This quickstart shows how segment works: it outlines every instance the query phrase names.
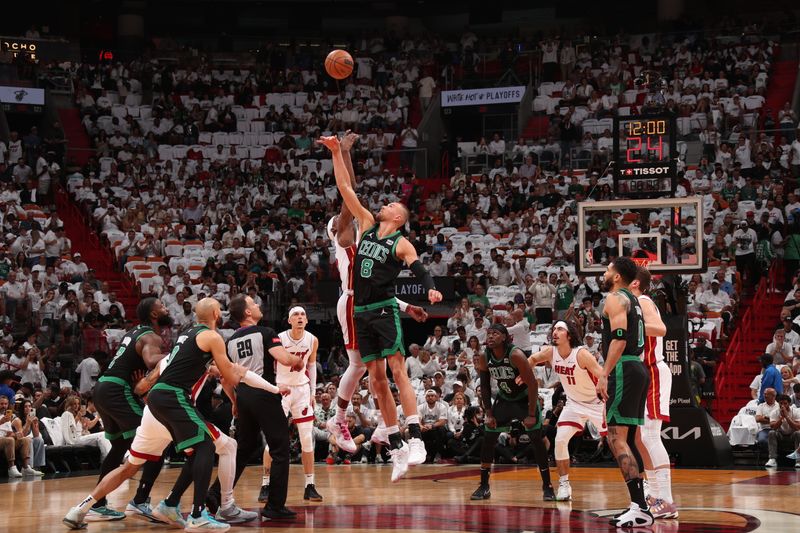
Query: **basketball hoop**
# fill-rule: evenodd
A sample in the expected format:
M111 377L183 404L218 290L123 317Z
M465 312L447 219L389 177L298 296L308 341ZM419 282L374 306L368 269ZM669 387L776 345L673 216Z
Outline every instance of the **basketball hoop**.
M654 260L648 257L631 257L632 261L638 266L643 266L641 267L647 268L652 261Z

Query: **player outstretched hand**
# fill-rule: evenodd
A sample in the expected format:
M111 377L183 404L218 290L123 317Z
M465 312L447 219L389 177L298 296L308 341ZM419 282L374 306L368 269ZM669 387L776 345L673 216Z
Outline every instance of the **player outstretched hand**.
M439 302L442 301L442 294L438 291L434 289L430 289L428 292L428 299L431 304L434 304Z
M596 390L598 398L604 401L608 401L608 396L607 387L608 385L607 378L604 374L597 377Z
M409 315L416 321L421 323L426 321L428 317L427 313L422 307L411 305L409 305L406 310Z
M332 152L334 152L341 149L341 146L339 140L336 136L321 136L317 139L316 143L326 146Z
M357 139L358 139L359 135L355 133L350 130L347 130L344 135L340 142L340 147L343 152L349 152Z

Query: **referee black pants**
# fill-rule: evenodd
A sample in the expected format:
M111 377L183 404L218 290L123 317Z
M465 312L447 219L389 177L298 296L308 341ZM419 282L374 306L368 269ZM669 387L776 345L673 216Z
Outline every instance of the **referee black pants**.
M267 505L274 509L284 508L287 498L289 471L289 439L288 422L283 410L281 396L241 384L237 388L237 405L238 409L237 428L237 439L238 443L235 484L255 452L261 448L260 433L264 433L272 460L270 475L269 500ZM219 481L213 487L214 492L219 493Z

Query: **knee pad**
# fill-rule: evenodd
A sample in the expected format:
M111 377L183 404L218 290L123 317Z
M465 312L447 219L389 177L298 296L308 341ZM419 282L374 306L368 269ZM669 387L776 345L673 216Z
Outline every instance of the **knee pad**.
M558 426L555 441L555 448L554 452L556 461L565 460L569 460L569 456L568 445L573 436L581 430L573 426L565 426Z
M642 430L642 441L648 452L653 466L657 467L665 465L669 465L669 457L661 437L662 420L654 420L647 418L644 427Z
M215 451L217 455L235 454L237 449L237 442L232 438L222 433L220 433L219 437L215 439L214 443L215 445Z
M302 422L297 425L298 434L301 445L301 450L303 453L314 452L313 426L311 422Z

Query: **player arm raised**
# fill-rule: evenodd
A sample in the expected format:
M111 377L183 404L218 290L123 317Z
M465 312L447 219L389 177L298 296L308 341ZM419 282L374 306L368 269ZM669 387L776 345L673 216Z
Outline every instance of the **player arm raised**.
M491 381L486 356L483 352L479 357L476 367L479 374L481 393L481 401L483 405L484 413L484 421L486 426L492 429L496 427L496 422L493 416L492 410L491 387Z
M361 228L368 228L372 226L375 221L373 216L360 202L350 180L350 177L343 159L340 141L334 136L328 137L320 137L317 142L329 148L331 151L335 177L337 186L343 199L344 203L358 223Z
M356 188L356 183L355 174L350 154L350 150L358 135L349 131L340 142L341 155L348 174L350 183L353 190ZM340 213L336 221L337 237L341 246L345 246L348 244L346 240L342 242L341 237L349 238L350 234L345 235L345 231L352 230L353 215L345 202L342 202ZM334 174L336 174L336 168L334 168Z
M610 323L611 337L602 373L596 376L598 380L596 386L597 394L604 400L608 400L607 386L608 384L607 379L613 369L619 360L626 345L627 319L627 313L630 302L627 297L619 293L611 293L607 299L603 312L608 316Z
M642 309L646 336L663 337L666 333L666 326L656 308L655 303L650 300L645 298L640 300L640 305Z
M522 350L515 348L510 355L510 363L519 370L520 376L528 389L528 394L529 412L523 423L527 428L533 427L537 421L538 399L538 384L535 378L531 367Z
M436 288L432 277L428 271L419 260L416 250L412 244L404 237L399 237L395 251L397 258L401 260L409 267L416 277L422 281L423 287L427 290L429 303L434 304L442 300L442 295Z

